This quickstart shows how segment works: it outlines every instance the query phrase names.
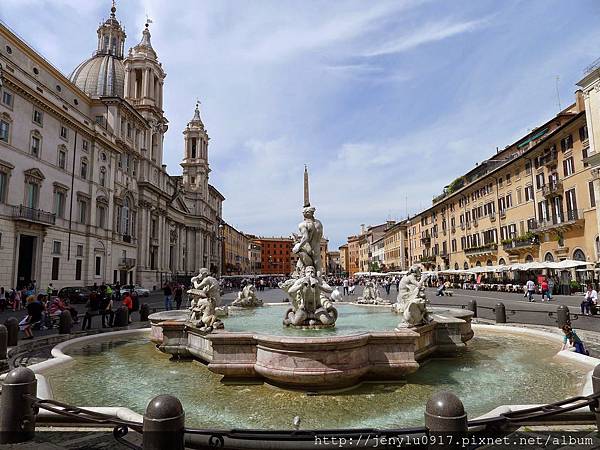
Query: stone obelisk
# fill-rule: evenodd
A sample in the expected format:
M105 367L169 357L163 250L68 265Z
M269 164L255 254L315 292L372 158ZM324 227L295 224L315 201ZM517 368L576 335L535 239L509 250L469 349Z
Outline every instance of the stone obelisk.
M304 176L304 207L308 207L310 206L309 193L309 183L307 165L305 165Z

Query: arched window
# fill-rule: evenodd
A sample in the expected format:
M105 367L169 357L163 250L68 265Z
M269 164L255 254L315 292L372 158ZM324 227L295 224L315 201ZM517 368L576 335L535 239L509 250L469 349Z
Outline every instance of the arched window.
M577 261L586 261L586 258L584 252L580 249L576 249L573 254L573 259Z
M529 254L525 259L525 262L533 262L533 259L532 255Z
M544 258L544 261L549 262L554 262L554 258L552 254L553 253L547 252Z
M467 262L464 262L463 268L465 269L463 270L468 270L469 268L469 266Z
M459 270L459 264L457 263L455 263L454 268L455 270Z
M476 267L481 267L481 262L479 261L476 262Z
M498 262L499 265L505 265L506 263L504 258L500 258Z
M491 260L487 260L486 264L488 267L493 265L492 261Z

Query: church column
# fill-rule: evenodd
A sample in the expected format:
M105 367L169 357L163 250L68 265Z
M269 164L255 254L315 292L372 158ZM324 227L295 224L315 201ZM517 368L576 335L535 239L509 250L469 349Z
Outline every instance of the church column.
M124 97L126 98L130 97L129 93L130 85L130 78L131 72L129 68L128 68L126 69L125 70L124 90Z

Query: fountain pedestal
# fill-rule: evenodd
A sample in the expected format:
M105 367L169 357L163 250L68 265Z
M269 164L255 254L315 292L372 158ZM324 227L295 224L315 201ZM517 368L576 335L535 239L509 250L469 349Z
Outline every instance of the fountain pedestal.
M151 315L152 337L161 351L181 357L191 357L204 362L212 372L223 375L224 380L261 380L281 387L304 390L331 390L349 387L366 380L404 380L407 375L419 369L421 363L428 358L460 352L472 337L471 320L473 313L467 310L441 309L432 308L433 321L425 325L391 331L364 332L346 336L314 337L289 337L218 330L208 334L186 323L184 314L179 321L171 311L166 318L162 312Z

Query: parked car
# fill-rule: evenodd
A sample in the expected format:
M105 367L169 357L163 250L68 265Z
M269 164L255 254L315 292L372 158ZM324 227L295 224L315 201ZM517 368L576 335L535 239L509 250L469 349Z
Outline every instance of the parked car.
M149 290L138 285L123 285L120 290L120 294L122 295L126 293L126 292L135 291L138 296L148 297L150 293L150 291Z
M90 296L91 292L88 288L84 287L64 287L58 291L58 297L68 299L70 303L86 303Z

